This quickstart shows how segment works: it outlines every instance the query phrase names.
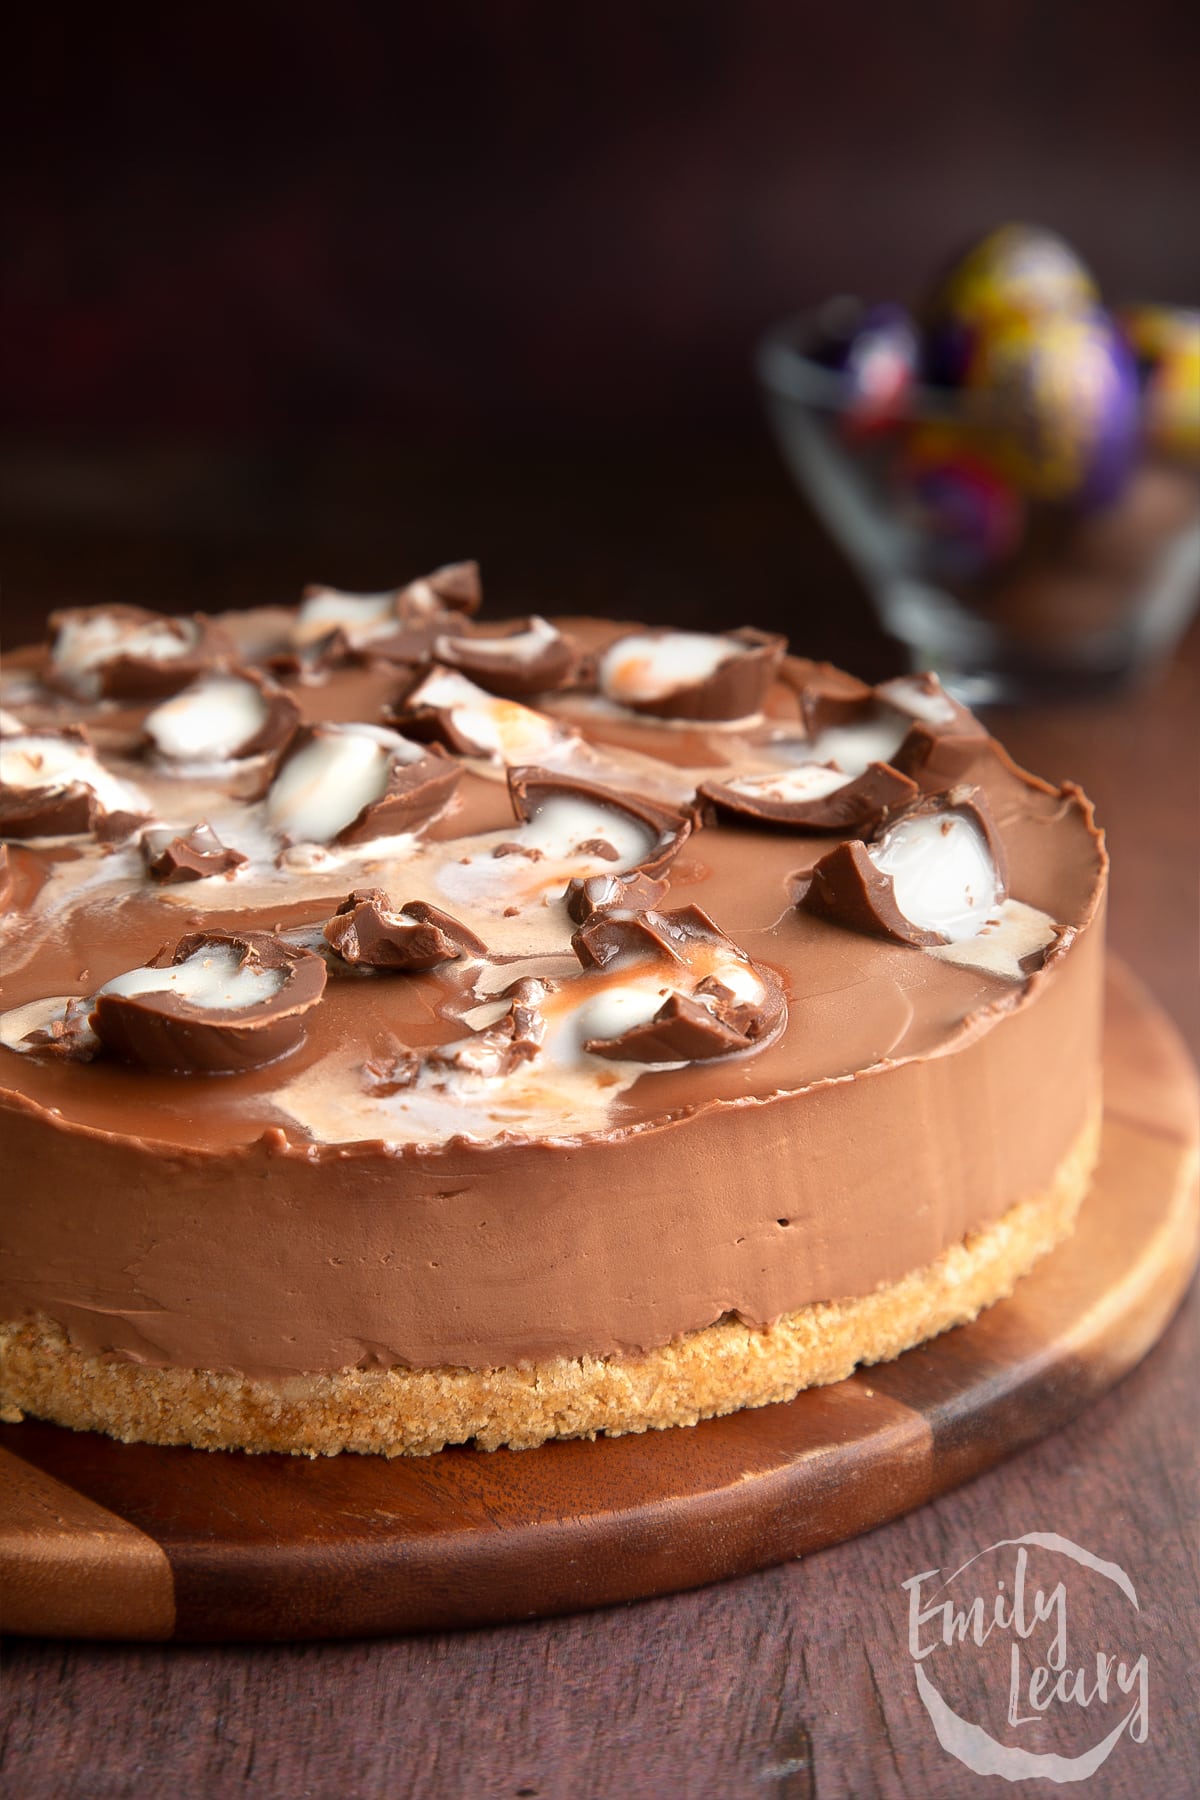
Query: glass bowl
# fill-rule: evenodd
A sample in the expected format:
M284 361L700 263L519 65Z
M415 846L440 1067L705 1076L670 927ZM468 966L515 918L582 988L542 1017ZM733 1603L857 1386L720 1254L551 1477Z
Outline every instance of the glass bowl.
M1200 599L1200 472L1182 462L1145 451L1116 501L1093 509L1030 500L989 474L987 430L969 396L951 389L917 388L883 426L865 424L853 406L846 375L814 359L814 347L827 340L828 307L794 316L771 329L759 343L756 362L771 421L792 475L864 581L884 630L906 646L913 668L934 668L954 695L972 705L1109 692L1159 667L1181 637ZM976 443L982 455L936 460L937 441Z

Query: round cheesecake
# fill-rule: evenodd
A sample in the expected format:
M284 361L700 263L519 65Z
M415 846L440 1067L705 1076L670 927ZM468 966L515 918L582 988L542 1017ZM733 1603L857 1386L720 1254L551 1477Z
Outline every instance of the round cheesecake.
M748 628L710 635L579 619L480 622L474 565L453 565L387 595L310 590L299 606L181 621L116 606L57 615L47 644L9 657L1 697L3 1223L0 1244L0 1388L5 1409L131 1440L308 1453L424 1453L467 1440L486 1448L674 1425L790 1397L972 1318L1070 1231L1097 1153L1105 853L1086 798L1027 775L930 676L869 687Z

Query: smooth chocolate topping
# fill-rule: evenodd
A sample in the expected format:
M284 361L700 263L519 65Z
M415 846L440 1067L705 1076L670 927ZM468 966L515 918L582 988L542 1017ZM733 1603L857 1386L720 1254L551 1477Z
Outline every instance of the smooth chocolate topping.
M540 617L532 616L515 621L501 633L472 632L464 635L437 635L434 644L434 656L439 663L458 669L484 690L505 698L548 692L571 685L586 659L581 645Z
M638 873L655 878L674 860L693 829L693 818L632 794L620 793L593 783L533 765L508 769L509 794L518 820L531 821L548 801L558 798L581 800L632 819L655 834L652 845L628 873ZM591 854L603 854L597 851L591 839Z
M202 1005L171 988L123 994L101 990L94 998L89 1022L104 1046L112 1055L148 1068L175 1072L232 1073L271 1063L296 1048L305 1036L304 1016L320 999L326 983L325 963L313 952L286 944L267 932L212 932L187 935L172 949L164 949L146 966L152 970L178 967L210 950L236 951L238 973L280 973L276 991L245 1006Z
M994 901L1002 900L1007 890L1006 857L984 796L976 788L958 787L945 792L925 795L895 814L870 845L860 840L847 840L821 858L797 889L797 904L810 913L858 931L916 947L943 946L953 941L947 932L915 922L899 907L894 877L879 866L871 851L883 852L896 832L914 821L942 818L942 834L948 833L955 815L968 819L981 834L995 875ZM986 923L987 907L981 909L979 925Z
M352 891L323 928L323 937L344 961L356 966L387 970L425 971L465 955L487 957L487 948L475 934L443 911L424 902L411 902L395 911L386 892L376 887Z
M574 879L569 883L565 896L568 915L577 924L582 925L596 913L613 908L640 911L656 907L669 889L666 880L652 878L639 869L627 874L604 874Z
M169 827L148 829L141 834L140 845L149 876L162 884L177 884L220 875L229 875L248 860L243 853L223 844L209 825L202 820L186 834L176 835Z
M917 783L892 766L873 761L863 773L814 798L787 799L778 797L782 779L793 771L777 771L767 775L743 778L737 786L710 781L701 784L697 794L713 818L717 816L800 830L835 832L875 826L917 795Z
M115 605L57 611L50 616L51 656L44 673L47 684L77 695L149 701L177 693L208 669L232 654L232 644L220 626L204 615L178 616L161 614L133 606Z
M620 679L620 658L623 645L635 649L635 641L657 642L664 646L685 635L665 629L630 632L612 641L598 663L598 682L603 695L632 711L665 719L685 719L714 722L745 718L759 712L786 651L786 639L745 626L713 639L714 646L725 646L726 654L701 678L681 678L677 685L661 685L652 697L639 698L634 687Z

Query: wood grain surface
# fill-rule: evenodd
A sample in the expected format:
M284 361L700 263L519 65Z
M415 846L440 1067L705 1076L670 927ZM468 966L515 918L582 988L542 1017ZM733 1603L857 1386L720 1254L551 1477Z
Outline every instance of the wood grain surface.
M507 1800L754 1800L973 1800L1003 1791L995 1778L976 1779L941 1749L915 1690L901 1583L926 1568L952 1567L1002 1537L1049 1529L1119 1563L1136 1585L1152 1686L1146 1743L1123 1742L1081 1793L1104 1800L1193 1800L1200 1787L1200 1565L1196 1495L1200 1307L1194 1290L1162 1338L1129 1376L1063 1430L912 1513L829 1550L693 1592L521 1624L384 1639L226 1647L8 1640L0 1699L0 1787L23 1800L69 1800L150 1795ZM183 608L291 595L303 578L372 588L461 549L482 555L500 611L579 607L713 627L735 615L789 631L797 644L878 677L898 665L868 624L864 599L790 492L768 453L678 441L668 455L625 452L611 468L582 453L565 462L394 466L383 453L352 458L341 445L321 466L242 460L226 476L196 458L104 459L100 485L87 458L26 458L22 521L7 532L5 640L22 641L52 604L122 598ZM1147 688L1103 703L997 716L995 727L1021 761L1053 779L1076 779L1095 797L1114 855L1110 936L1200 1054L1200 985L1196 977L1197 724L1200 719L1200 632L1194 630L1174 663ZM1072 1631L1085 1646L1111 1634L1111 1619L1085 1591L1073 1602ZM1018 1790L1030 1800L1053 1800L1063 1789L1035 1780Z
M1195 1268L1198 1229L1196 1093L1191 1061L1157 1008L1118 963L1109 972L1105 1050L1105 1114L1099 1171L1073 1236L1020 1283L1012 1299L901 1358L791 1401L679 1429L491 1454L462 1447L425 1458L250 1456L121 1443L32 1421L0 1427L0 1580L6 1629L30 1635L230 1641L344 1637L518 1620L673 1592L811 1553L876 1526L967 1479L1065 1422L1132 1368L1165 1328Z

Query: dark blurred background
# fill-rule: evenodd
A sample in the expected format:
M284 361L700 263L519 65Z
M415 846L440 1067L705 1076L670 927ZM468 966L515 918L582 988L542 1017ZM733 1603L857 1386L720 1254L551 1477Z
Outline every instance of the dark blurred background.
M12 642L49 603L123 598L165 608L291 598L303 579L388 586L432 562L478 554L496 609L581 608L782 626L818 651L886 662L853 580L792 493L763 425L749 365L756 335L778 315L837 290L915 299L954 250L1005 217L1056 225L1094 266L1107 296L1199 300L1197 84L1200 9L1159 0L843 6L753 0L620 5L375 6L341 4L27 12L9 43L4 102L5 275L0 323L0 471L4 486L6 638Z

